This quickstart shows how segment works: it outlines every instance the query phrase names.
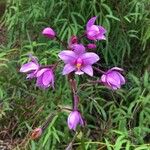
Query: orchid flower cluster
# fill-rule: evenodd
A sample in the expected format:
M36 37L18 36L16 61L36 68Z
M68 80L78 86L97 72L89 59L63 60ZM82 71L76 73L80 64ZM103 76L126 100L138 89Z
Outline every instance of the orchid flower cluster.
M95 22L97 17L93 17L87 22L86 26L86 30L82 36L78 37L74 35L69 39L69 42L65 47L66 50L62 50L58 55L58 56L64 63L65 64L63 69L62 72L63 75L67 75L70 85L73 97L73 106L72 111L69 116L68 119L68 128L75 131L78 124L79 125L84 126L84 120L78 108L79 98L77 94L77 86L76 81L74 77L76 75L80 75L87 74L87 75L92 77L93 75L93 69L95 69L99 71L102 75L99 80L95 81L95 83L102 83L102 84L110 89L115 90L119 89L124 83L125 85L125 79L121 73L123 72L123 69L122 69L118 67L114 67L110 69L107 71L103 71L98 68L92 66L93 64L98 62L101 58L92 50L96 49L96 42L101 40L105 40L106 38L106 30L103 26L95 25ZM47 66L43 66L39 64L38 59L34 56L30 55L29 57L30 59L28 63L22 65L20 72L28 74L27 75L27 79L31 79L35 78L36 80L36 86L45 89L51 86L54 90L54 84L55 80L54 73L58 63L51 65ZM42 32L43 35L48 38L52 40L57 40L61 43L64 43L57 36L57 35L53 29L49 27L46 27ZM82 43L80 43L81 39L82 38L86 38L88 39L90 43L86 45ZM41 129L40 132L41 134Z

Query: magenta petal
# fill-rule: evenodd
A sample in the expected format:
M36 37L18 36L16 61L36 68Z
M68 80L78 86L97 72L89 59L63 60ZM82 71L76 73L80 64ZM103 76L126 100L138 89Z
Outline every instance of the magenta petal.
M38 71L34 71L34 72L28 74L26 78L28 79L32 79L32 78L36 77L36 72Z
M39 70L36 75L36 77L37 77L41 76L44 72L49 70L49 68L42 68L44 69Z
M66 63L70 63L70 64L74 63L77 57L77 54L76 56L75 52L68 50L63 50L65 51L61 51L58 55L60 58L61 59Z
M87 48L90 49L96 49L96 44L90 43L88 45L87 43Z
M87 35L89 39L95 39L95 34L96 36L97 32L92 30L88 32Z
M80 117L78 112L76 111L72 111L74 112L71 112L69 116L67 121L69 129L73 129L75 132L76 129L77 124L78 126L79 121L79 117Z
M84 65L91 65L98 61L100 59L98 55L94 53L90 52L88 52L86 53L80 56L82 57L80 57L83 61Z
M120 79L120 78L117 72L111 72L113 73L109 73L106 78L107 82L109 85L113 85L119 87L117 86L121 84Z
M99 33L99 27L97 25L93 25L88 29L90 30L86 30L90 32L91 31L96 31L94 32Z
M44 88L42 81L42 76L41 76L37 78L36 82L36 86Z
M49 86L52 80L52 74L50 70L45 72L44 73L42 79L43 85L45 86Z
M80 122L79 122L81 126L84 126L84 122L81 116L80 117Z
M105 34L106 33L106 29L104 27L100 26L99 27L98 25L99 31L101 34Z
M83 120L82 119L81 114L77 111L72 111L68 117L68 120L67 121L69 129L73 130L72 129L75 131L77 126L78 125L79 125L83 126L84 124Z
M55 36L56 35L53 29L49 27L45 28L42 32L42 34L46 36L51 39L53 39Z
M121 84L121 85L125 84L125 78L119 73L118 73L120 78Z
M108 87L114 90L116 90L120 88L120 86L113 86L113 85L110 87Z
M66 64L64 67L63 71L63 75L64 75L68 74L76 69L75 66L70 65L72 64Z
M83 54L85 51L85 47L81 44L73 44L73 48L72 46L74 52L78 55L81 54Z
M81 68L81 70L90 76L93 76L93 69L91 65L87 65L87 66Z
M28 62L30 63L27 63L23 65L22 66L20 70L20 72L27 72L31 71L36 70L40 67L39 66L33 62Z
M36 85L42 88L45 88L43 89L50 87L48 86L52 86L54 89L54 75L52 71L52 69L48 68L45 68L41 69L39 72L38 70L36 77L37 75L37 80Z
M118 67L114 67L112 68L108 71L113 71L114 70L119 71L123 71L123 69Z
M99 35L99 37L98 35L96 39L99 40L106 40L106 37L103 35Z
M88 30L90 26L91 28L92 24L93 26L97 18L96 16L94 17L93 17L87 22L86 29Z
M101 77L101 82L105 83L106 81L106 75L104 73Z

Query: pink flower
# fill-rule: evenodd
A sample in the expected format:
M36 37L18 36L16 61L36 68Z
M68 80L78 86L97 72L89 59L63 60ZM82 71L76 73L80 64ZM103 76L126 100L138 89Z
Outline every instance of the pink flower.
M88 22L86 26L86 30L87 38L91 40L105 40L106 38L104 34L106 33L106 29L104 27L96 25L94 25L95 22L97 17L92 17Z
M78 124L80 124L82 127L84 124L84 123L80 113L77 111L72 111L69 116L68 119L68 121L67 121L69 129L74 130L75 131Z
M42 68L44 69L39 70L36 75L37 79L36 84L37 86L43 88L44 89L50 87L48 86L52 86L54 89L54 75L52 69L48 68Z
M87 45L87 48L90 49L96 49L96 44L93 44L91 43Z
M93 64L99 60L99 56L97 54L90 52L85 52L85 47L81 44L75 44L73 50L74 51L69 50L65 50L60 52L58 55L64 62L66 64L63 70L63 75L69 74L70 73L74 71L76 72L74 73L80 75L85 73L91 76L93 76L93 71L92 64Z
M52 28L48 27L46 28L42 31L42 33L43 35L51 39L55 38L56 34Z
M106 72L106 73L101 76L101 82L109 88L114 89L112 90L116 90L122 87L120 86L124 84L125 84L125 79L120 73L122 70L123 72L123 69L116 67L114 67L112 68Z
M40 67L39 62L38 64L37 58L31 55L29 56L31 60L27 63L21 66L23 67L20 68L20 72L27 73L27 78L32 78L36 77L36 74Z

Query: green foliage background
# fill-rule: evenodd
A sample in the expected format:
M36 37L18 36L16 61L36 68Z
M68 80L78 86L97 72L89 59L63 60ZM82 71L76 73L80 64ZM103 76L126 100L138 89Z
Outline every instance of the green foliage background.
M117 150L148 150L150 145L148 145L150 137L150 45L150 0L58 0L7 0L5 13L1 19L1 26L5 27L6 31L6 41L0 45L0 125L2 130L7 129L11 138L16 139L24 139L16 147L16 149L37 150L58 150L65 149L75 135L75 140L73 145L74 149L83 150L96 150L100 149ZM41 64L50 64L56 61L58 57L57 54L63 49L58 43L45 38L40 34L43 28L49 26L53 27L56 31L59 37L63 40L68 40L72 34L77 35L83 30L88 19L94 16L98 16L96 23L104 26L107 30L107 41L98 42L97 51L101 58L101 65L105 69L117 66L124 68L127 82L123 88L115 92L111 91L100 85L92 85L88 84L83 88L79 86L79 94L81 98L80 105L80 109L87 122L86 128L77 130L80 131L78 135L69 131L66 123L68 112L61 112L53 119L41 138L37 141L31 141L27 134L33 129L41 125L49 114L55 111L58 106L63 107L71 106L71 101L70 90L66 78L61 75L61 68L56 70L56 75L55 92L50 89L45 91L35 87L35 82L26 80L24 75L19 73L19 67L29 59L25 56L30 52L37 56ZM87 79L78 78L78 83L83 84Z

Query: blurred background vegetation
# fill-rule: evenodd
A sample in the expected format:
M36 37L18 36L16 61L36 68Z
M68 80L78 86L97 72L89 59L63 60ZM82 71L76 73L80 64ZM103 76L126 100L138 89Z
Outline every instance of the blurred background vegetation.
M127 82L123 88L115 92L111 91L100 85L88 85L83 88L79 86L79 92L81 100L79 106L82 113L86 120L87 124L84 129L79 129L79 134L74 138L73 149L82 150L138 150L146 150L150 149L150 60L150 0L57 0L0 0L1 19L0 24L0 117L0 140L11 149L38 150L64 150L76 134L69 131L66 123L68 112L62 112L55 116L46 130L40 139L36 141L30 140L29 135L31 130L39 126L44 122L48 115L55 111L58 106L62 107L71 106L71 100L70 91L68 87L67 79L61 75L61 68L56 70L56 75L55 92L50 89L45 91L35 87L34 81L26 80L24 75L19 73L20 66L28 60L26 54L32 53L38 57L41 64L50 64L56 61L58 52L63 49L58 43L45 38L40 34L43 28L49 26L54 28L58 35L63 40L68 40L71 35L79 35L83 29L84 31L87 20L93 16L98 16L96 23L104 26L107 30L107 40L98 42L97 52L101 58L101 66L106 70L114 66L118 66L124 68ZM78 83L83 84L87 79L78 78Z

